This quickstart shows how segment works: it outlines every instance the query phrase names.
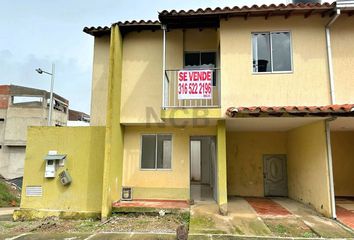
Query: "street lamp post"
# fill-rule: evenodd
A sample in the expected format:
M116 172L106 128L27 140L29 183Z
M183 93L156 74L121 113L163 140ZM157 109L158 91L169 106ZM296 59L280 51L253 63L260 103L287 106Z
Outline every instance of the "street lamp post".
M54 83L55 69L55 65L56 64L52 63L52 71L51 73L43 70L40 68L36 69L36 70L39 74L43 74L44 73L50 75L51 75L51 79L50 96L50 103L48 116L48 120L47 125L50 126L51 126L52 119L53 103L53 93Z

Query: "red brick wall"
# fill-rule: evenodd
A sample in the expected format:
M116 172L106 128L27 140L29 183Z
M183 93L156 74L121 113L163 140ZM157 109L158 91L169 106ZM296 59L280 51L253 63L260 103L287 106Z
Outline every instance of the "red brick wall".
M8 107L9 99L9 95L10 87L7 85L0 85L0 109L7 109Z

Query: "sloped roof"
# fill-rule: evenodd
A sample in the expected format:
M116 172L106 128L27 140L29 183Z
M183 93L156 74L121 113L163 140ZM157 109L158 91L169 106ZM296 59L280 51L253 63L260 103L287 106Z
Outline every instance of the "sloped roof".
M271 106L273 107L265 106L243 107L231 107L226 110L226 115L233 118L248 116L252 116L256 117L263 116L277 117L288 116L301 116L299 117L308 116L354 116L354 104L344 104L340 105L336 105L316 106Z
M257 12L272 11L276 12L287 11L293 10L292 11L321 10L332 10L336 6L335 2L331 4L326 2L324 3L301 3L293 4L295 3L285 4L272 4L268 5L264 4L259 6L257 5L252 5L251 7L245 6L240 7L236 6L232 7L226 7L222 8L218 7L213 9L211 8L206 8L204 9L200 8L196 10L191 9L186 11L184 10L176 11L178 10L165 10L159 13L159 19L169 16L184 16L201 15L214 14L212 15L219 14L233 14L253 12L255 13Z
M320 14L323 16L331 14L337 4L335 3L302 3L292 4L294 3L287 4L254 5L250 7L246 6L241 7L235 6L236 7L213 8L200 8L196 10L164 10L158 14L159 21L155 20L142 20L122 21L113 23L113 25L117 24L123 33L129 31L152 30L156 30L161 28L161 24L167 24L169 28L182 28L205 27L218 27L221 18L238 17L243 17L246 19L249 17L263 16L267 18L271 16L285 16L285 19L291 15L302 14L307 17L313 14ZM98 36L106 34L110 32L110 26L98 26L96 27L85 27L83 30L84 32L94 36Z
M118 25L123 33L126 32L131 31L152 30L157 30L161 28L161 26L160 22L156 20L157 21L147 20L148 21L143 20L137 21L138 20L134 20L130 21L126 21L122 22L122 21L111 24L114 25ZM85 27L83 30L84 32L93 36L101 36L110 33L110 27L106 26L101 26L95 27L91 26L93 27Z

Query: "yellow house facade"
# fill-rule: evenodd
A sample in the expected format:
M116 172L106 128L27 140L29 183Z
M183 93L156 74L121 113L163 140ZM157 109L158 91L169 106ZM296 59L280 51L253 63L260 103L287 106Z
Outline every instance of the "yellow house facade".
M354 168L351 146L354 142L354 83L353 79L354 47L349 39L354 39L352 8L335 3L331 4L310 4L269 5L264 7L209 9L194 11L164 11L159 14L159 21L119 22L109 27L84 28L84 32L94 36L94 53L92 83L91 128L31 128L28 133L29 141L26 155L25 170L21 207L14 217L57 215L67 217L83 214L109 216L115 203L126 200L183 201L212 200L218 202L221 214L227 214L228 196L264 197L273 196L288 197L309 205L327 217L336 218L335 196L354 196L353 176L349 170ZM51 179L43 178L46 162L43 157L53 150L66 156L65 165L57 164L56 175L65 170L71 173L72 181L69 185L61 184L58 175ZM30 186L41 192L38 196L28 196Z

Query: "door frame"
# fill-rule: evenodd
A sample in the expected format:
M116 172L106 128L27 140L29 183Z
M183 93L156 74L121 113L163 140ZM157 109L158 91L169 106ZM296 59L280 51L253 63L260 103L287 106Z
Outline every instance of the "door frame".
M214 139L215 147L215 160L213 172L213 176L214 184L213 182L214 187L212 197L216 202L214 190L215 191L217 191L217 167L218 169L217 163L218 165L217 156L217 144L216 139L217 141L217 136L215 135L191 135L193 136L189 136L189 150L188 148L189 154L189 197L191 201L191 159L191 141L201 141L202 138L210 138L210 142L211 141L213 141L211 139ZM202 158L201 160L201 181L202 179Z
M287 154L264 154L262 155L263 161L263 193L264 197L271 197L274 195L266 195L266 171L265 164L267 157L274 156L282 157L284 159L284 163L286 171L285 170L286 188L286 195L284 196L277 196L280 197L288 197L288 179L287 162Z

